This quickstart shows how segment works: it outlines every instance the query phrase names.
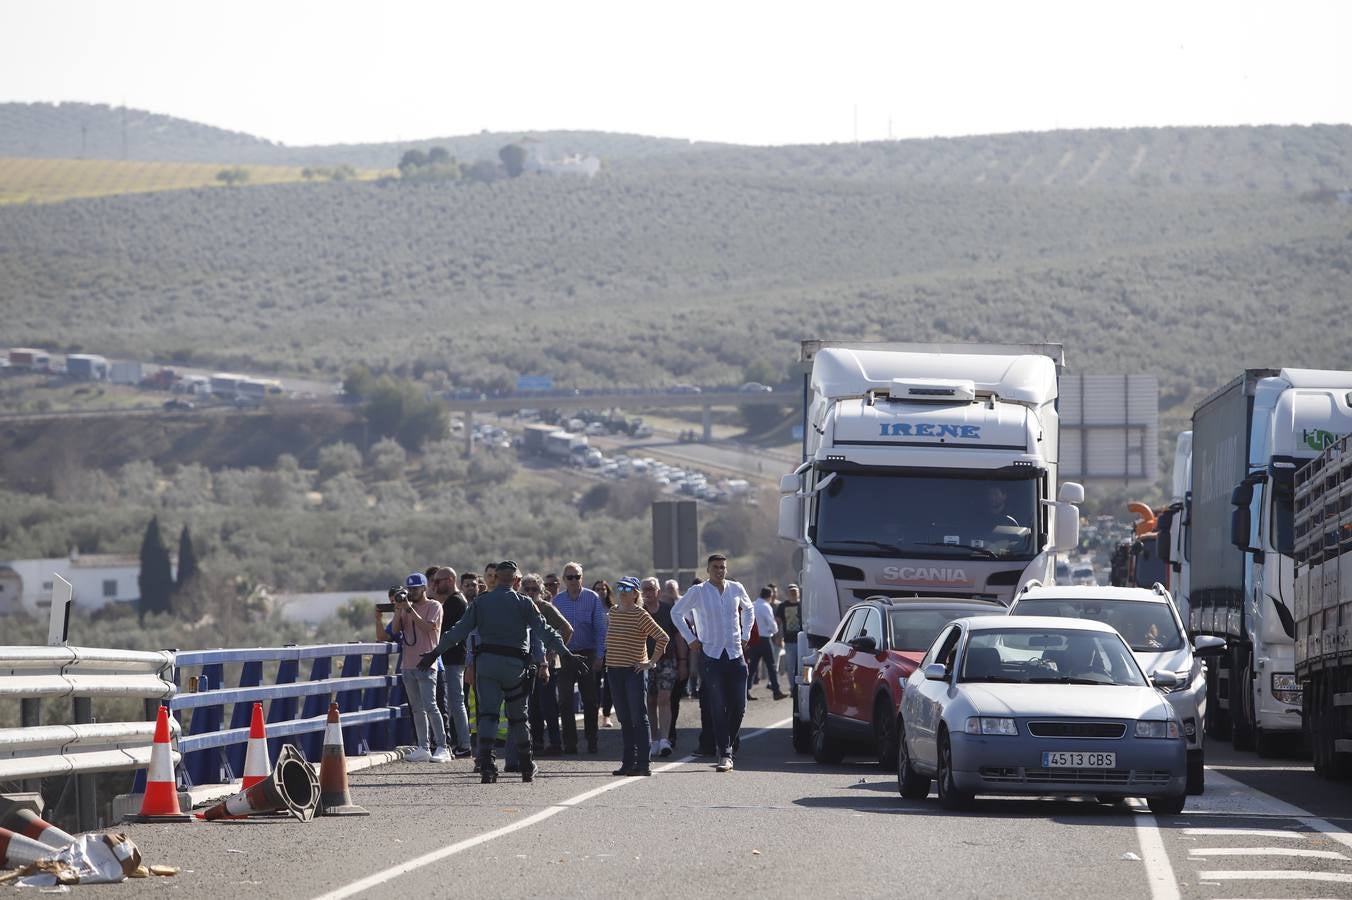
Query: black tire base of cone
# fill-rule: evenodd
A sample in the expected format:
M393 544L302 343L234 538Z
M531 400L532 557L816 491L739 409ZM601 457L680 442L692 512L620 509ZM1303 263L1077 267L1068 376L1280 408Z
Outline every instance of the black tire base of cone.
M169 815L152 815L148 816L136 814L123 817L123 822L142 824L188 822L196 821L195 817L189 814Z

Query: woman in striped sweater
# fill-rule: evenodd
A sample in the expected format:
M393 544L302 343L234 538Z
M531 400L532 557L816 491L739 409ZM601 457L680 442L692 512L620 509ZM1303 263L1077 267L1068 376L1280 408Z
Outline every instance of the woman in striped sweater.
M650 727L646 707L648 671L655 665L648 655L647 642L650 637L655 641L654 658L661 658L669 639L665 632L646 611L637 605L639 580L628 575L615 583L619 602L609 613L605 649L606 672L620 725L624 749L621 767L612 774L619 775L650 776Z

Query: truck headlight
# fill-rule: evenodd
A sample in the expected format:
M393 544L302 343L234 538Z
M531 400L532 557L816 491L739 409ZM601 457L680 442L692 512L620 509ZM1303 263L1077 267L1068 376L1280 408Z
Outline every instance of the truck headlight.
M1272 673L1271 678L1271 689L1273 697L1280 702L1296 705L1302 703L1302 688L1294 673Z
M1174 721L1141 720L1136 722L1134 735L1138 738L1163 739L1179 739L1180 733L1178 723Z
M983 717L973 716L966 720L965 733L975 735L994 735L1017 736L1018 730L1014 719L1006 717Z

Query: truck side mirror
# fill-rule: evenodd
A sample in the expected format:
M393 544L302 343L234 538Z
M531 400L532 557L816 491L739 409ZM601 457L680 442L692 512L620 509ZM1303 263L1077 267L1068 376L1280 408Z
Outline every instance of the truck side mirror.
M796 493L800 488L801 484L800 475L793 473L782 475L779 481L779 492L782 494L791 494Z
M1253 495L1253 485L1251 481L1246 480L1235 487L1232 491L1230 502L1232 506L1239 507L1248 507L1251 503Z
M1054 537L1052 549L1059 553L1069 553L1077 549L1079 542L1079 511L1077 507L1067 502L1057 502L1053 508L1053 533Z
M1249 507L1245 506L1237 506L1232 510L1230 526L1230 543L1241 551L1248 551L1251 525Z
M1072 504L1081 504L1084 500L1084 489L1081 484L1074 482L1064 482L1061 486L1058 493L1058 502Z
M782 494L779 499L778 522L778 534L780 538L794 541L801 544L804 540L804 534L802 521L803 499L798 496L796 491ZM788 478L797 476L784 476Z

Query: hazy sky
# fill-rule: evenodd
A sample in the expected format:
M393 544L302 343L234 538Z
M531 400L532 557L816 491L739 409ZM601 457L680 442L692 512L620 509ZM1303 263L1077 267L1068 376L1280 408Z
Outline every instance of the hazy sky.
M679 3L626 2L337 2L162 0L0 0L0 101L91 101L149 109L292 144L387 141L491 131L594 129L756 144L845 141L853 138L856 107L860 139L965 134L1098 126L1352 122L1352 2L1115 2L942 2L820 0L812 3L685 0Z

